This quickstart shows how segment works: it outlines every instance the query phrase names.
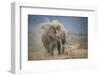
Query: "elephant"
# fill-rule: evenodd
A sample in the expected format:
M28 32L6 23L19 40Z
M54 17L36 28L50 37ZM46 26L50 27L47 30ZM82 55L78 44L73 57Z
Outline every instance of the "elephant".
M65 54L64 53L64 47L66 40L65 36L66 38L65 33L65 31L63 26L59 24L52 24L54 23L50 24L49 22L49 24L42 26L42 29L46 30L45 31L42 35L41 37L42 41L43 44L48 53L52 56L54 55L54 49L57 48L58 54L59 55ZM49 28L46 28L47 27Z

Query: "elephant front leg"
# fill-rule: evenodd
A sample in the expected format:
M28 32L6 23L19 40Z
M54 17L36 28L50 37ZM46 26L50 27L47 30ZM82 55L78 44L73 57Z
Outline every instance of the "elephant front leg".
M53 56L54 56L53 50L53 46L54 45L50 44L50 51L49 51L52 57Z
M62 47L62 54L64 54L65 49L66 48Z
M58 51L58 55L61 55L62 45L61 47L61 43L62 42L58 41L57 46Z
M50 51L51 53L50 52L51 56L54 56L54 51L52 47Z

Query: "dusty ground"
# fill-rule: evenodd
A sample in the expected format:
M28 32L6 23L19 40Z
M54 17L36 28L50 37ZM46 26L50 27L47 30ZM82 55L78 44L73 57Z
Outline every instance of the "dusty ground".
M35 60L49 60L62 59L75 59L88 58L88 53L87 49L80 49L78 44L74 45L73 45L69 47L66 47L64 55L60 55L59 57L57 50L55 48L54 52L54 56L49 55L46 51L37 51L29 50L28 57L29 62L30 61Z

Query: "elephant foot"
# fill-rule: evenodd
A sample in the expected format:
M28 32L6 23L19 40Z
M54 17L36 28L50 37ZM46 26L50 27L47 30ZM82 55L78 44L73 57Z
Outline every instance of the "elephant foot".
M54 56L54 53L52 52L49 53L51 54L49 55Z

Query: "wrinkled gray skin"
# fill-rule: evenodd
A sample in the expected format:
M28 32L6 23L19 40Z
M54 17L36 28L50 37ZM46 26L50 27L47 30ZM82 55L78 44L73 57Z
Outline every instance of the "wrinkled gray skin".
M58 51L58 55L64 54L64 47L63 47L65 44L65 31L64 30L62 31L59 30L59 32L56 25L56 27L52 25L52 26L49 27L42 35L42 41L45 48L48 52L49 54L53 56L54 54L54 50L56 47ZM61 28L59 25L58 27L61 29Z

